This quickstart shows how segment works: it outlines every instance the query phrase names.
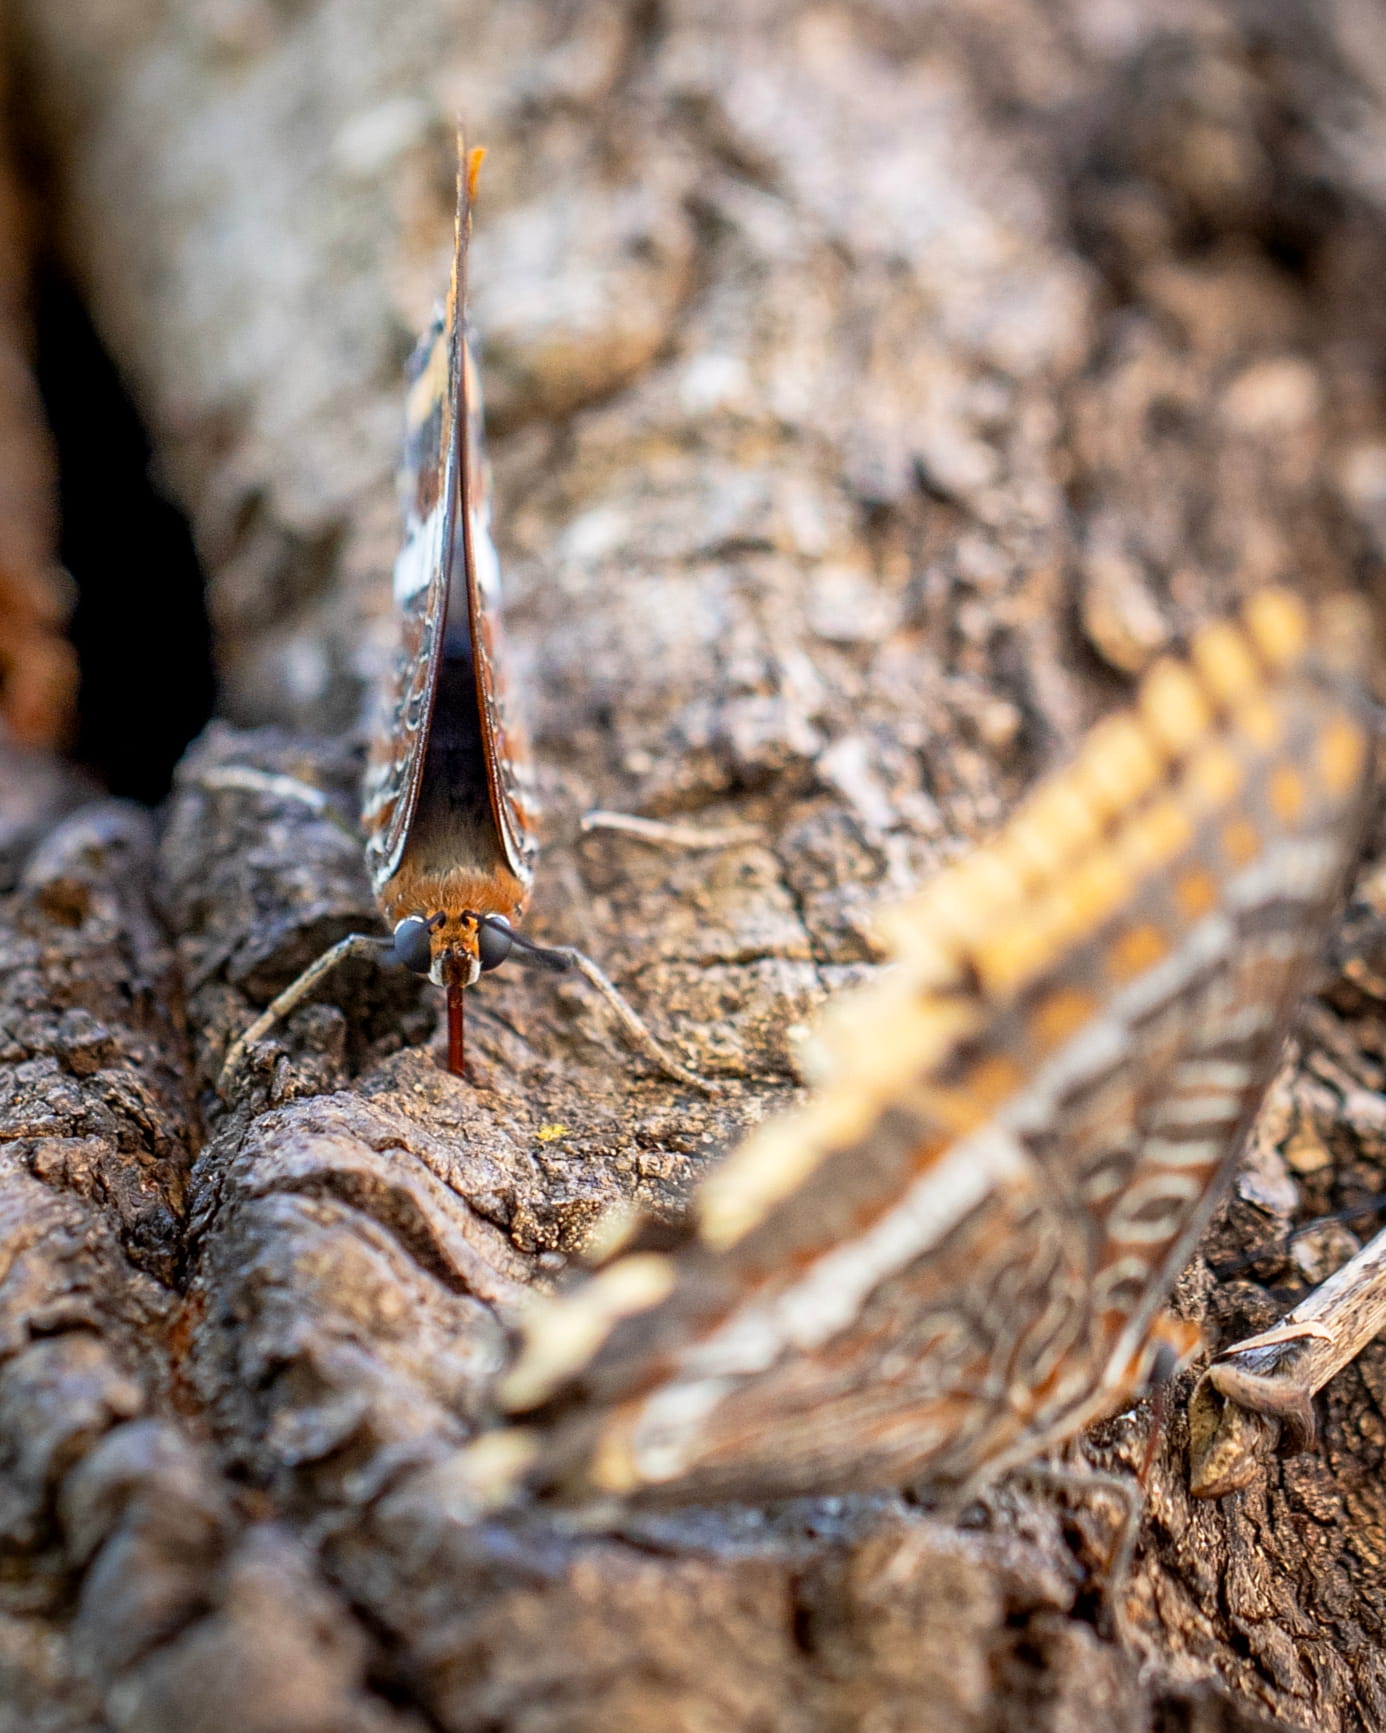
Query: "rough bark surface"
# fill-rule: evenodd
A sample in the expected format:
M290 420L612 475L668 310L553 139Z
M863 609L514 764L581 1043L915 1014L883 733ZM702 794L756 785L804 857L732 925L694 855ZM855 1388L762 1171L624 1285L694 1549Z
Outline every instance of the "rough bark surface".
M1160 1439L1130 1581L1105 1581L1120 1516L1110 1495L1009 1485L964 1514L890 1497L694 1513L595 1532L536 1513L469 1523L451 1484L455 1451L479 1426L520 1294L559 1275L615 1200L675 1216L704 1166L795 1087L794 1027L828 992L872 966L867 911L989 825L1165 643L1257 581L1336 585L1375 571L1385 536L1386 25L1368 0L1239 7L1234 0L962 0L858 5L320 0L16 0L23 78L65 254L138 397L208 567L228 716L191 751L157 830L133 808L84 807L41 841L3 907L0 1076L0 1730L626 1729L1352 1729L1386 1722L1386 1355L1375 1346L1325 1394L1319 1444L1221 1505L1189 1500L1180 1405ZM590 948L684 1056L725 1085L707 1100L652 1073L585 989L500 971L475 994L471 1078L443 1075L425 1045L432 1004L382 972L344 978L267 1042L223 1106L209 1087L230 1038L323 944L372 918L352 825L360 690L388 643L400 362L445 275L456 110L488 147L472 297L485 348L510 631L545 782L548 828L531 930ZM1290 1224L1386 1192L1386 869L1369 862L1335 958L1264 1113L1242 1180L1179 1298L1218 1337L1261 1326L1356 1243L1342 1223L1284 1246ZM577 829L589 806L761 826L761 841L684 854ZM1129 1477L1153 1420L1139 1409L1088 1441L1088 1456ZM38 773L4 789L6 838L63 804Z
M12 148L8 57L0 56L0 719L8 739L22 747L49 749L70 744L76 692L77 661L64 635L71 600L68 581L58 567L54 456L33 374L34 346L30 301L35 222Z

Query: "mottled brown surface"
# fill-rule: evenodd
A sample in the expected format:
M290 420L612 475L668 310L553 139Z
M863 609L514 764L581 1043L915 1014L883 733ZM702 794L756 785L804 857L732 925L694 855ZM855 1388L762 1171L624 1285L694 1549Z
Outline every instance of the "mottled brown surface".
M64 632L72 599L70 582L58 566L55 456L32 371L34 358L31 297L36 222L23 183L12 134L12 57L5 52L4 24L0 22L0 727L4 748L49 749L71 743L77 682L76 658Z
M1321 1400L1322 1443L1220 1506L1189 1501L1179 1405L1155 1464L1120 1647L1105 1635L1103 1570L1119 1521L1110 1495L1009 1487L959 1521L896 1499L695 1515L589 1534L536 1515L471 1524L452 1484L454 1450L477 1426L518 1290L557 1275L616 1198L673 1216L705 1163L794 1088L794 1027L823 995L871 965L866 911L991 823L1167 638L1256 581L1374 581L1386 528L1386 437L1381 406L1386 29L1368 0L1242 8L1227 0L712 5L223 0L19 0L35 118L58 169L60 243L142 405L208 564L229 718L183 766L159 849L130 814L66 821L5 907L0 1127L0 1730L819 1729L1351 1729L1386 1719L1385 1390L1375 1348ZM266 1043L223 1110L209 1086L228 1040L316 949L370 911L351 828L351 726L386 643L400 360L444 278L456 107L489 148L473 276L493 414L500 544L548 815L530 930L589 947L679 1052L727 1085L712 1101L672 1087L632 1054L586 987L502 970L474 995L471 1080L458 1085L419 1047L432 1009L412 982L361 972ZM1371 877L1208 1254L1218 1266L1312 1215L1383 1191L1382 889ZM1364 1226L1354 1220L1218 1281L1197 1264L1180 1302L1228 1336L1263 1325ZM763 841L682 854L576 828L587 806L763 827ZM1140 1461L1150 1418L1114 1421L1090 1449L1108 1467ZM241 765L326 790L326 809L275 784L215 775Z

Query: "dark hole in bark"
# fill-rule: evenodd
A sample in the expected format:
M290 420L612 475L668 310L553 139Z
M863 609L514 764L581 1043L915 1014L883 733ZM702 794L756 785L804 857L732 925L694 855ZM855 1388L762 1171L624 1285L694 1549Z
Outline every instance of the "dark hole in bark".
M41 278L37 302L37 376L57 448L61 519L60 556L77 587L71 631L80 664L79 717L75 755L116 794L153 804L168 792L174 766L187 743L212 713L215 694L210 632L203 579L187 522L151 473L151 444L137 410L71 284L54 271Z

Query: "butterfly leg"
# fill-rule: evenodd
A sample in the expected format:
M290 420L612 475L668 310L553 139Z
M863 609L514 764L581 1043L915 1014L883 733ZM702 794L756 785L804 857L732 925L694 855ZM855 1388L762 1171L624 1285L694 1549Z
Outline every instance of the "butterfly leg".
M1131 1646L1122 1602L1144 1516L1144 1489L1140 1483L1081 1462L1073 1466L1040 1462L1019 1470L1014 1478L1035 1491L1065 1493L1080 1503L1090 1503L1093 1493L1108 1495L1118 1508L1117 1530L1103 1569L1102 1606L1107 1633L1125 1646Z
M574 968L595 988L618 1018L633 1044L663 1072L673 1079L710 1095L718 1093L718 1085L685 1067L656 1038L634 1009L594 961L574 947L541 948L519 941L524 950L516 952L517 959L561 972Z
M1191 1489L1197 1497L1217 1497L1246 1486L1253 1477L1259 1462L1282 1437L1292 1451L1308 1447L1314 1439L1313 1396L1386 1327L1386 1233L1385 1229L1289 1313L1279 1325L1224 1350L1204 1374L1190 1403Z
M346 958L355 957L377 960L392 950L393 940L375 935L351 934L336 943L320 956L274 999L271 1003L237 1039L228 1051L217 1081L218 1094L225 1096L231 1080L252 1046L295 1009L315 988L321 979Z
M595 808L581 815L580 829L583 834L605 831L631 836L655 847L684 851L726 848L765 840L765 831L760 825L699 826ZM680 1064L659 1042L600 968L590 959L570 947L561 951L610 1005L636 1047L669 1077L708 1094L717 1093L717 1086Z

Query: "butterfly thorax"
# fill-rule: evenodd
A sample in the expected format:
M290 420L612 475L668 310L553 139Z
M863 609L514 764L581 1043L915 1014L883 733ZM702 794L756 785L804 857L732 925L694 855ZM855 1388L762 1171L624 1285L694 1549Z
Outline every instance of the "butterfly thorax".
M379 895L380 908L391 928L412 916L434 923L430 936L433 965L429 976L438 985L448 985L447 959L455 958L460 965L463 984L470 984L479 973L478 920L484 916L498 916L516 926L525 906L525 891L509 871L479 873L456 867L443 871L417 870L409 856Z

